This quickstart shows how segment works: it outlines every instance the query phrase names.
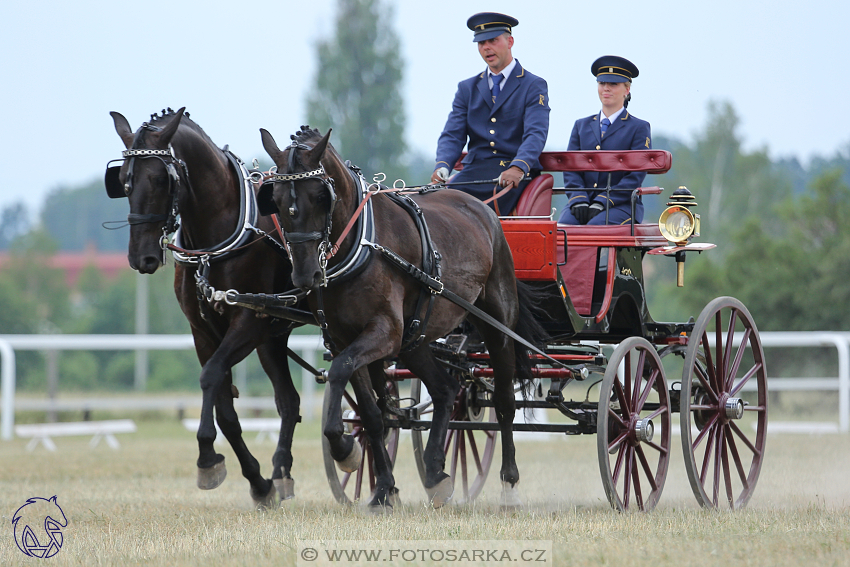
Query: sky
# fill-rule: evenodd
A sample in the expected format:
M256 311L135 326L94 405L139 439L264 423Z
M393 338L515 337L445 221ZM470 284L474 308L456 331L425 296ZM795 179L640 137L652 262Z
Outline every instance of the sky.
M805 164L814 155L826 157L850 150L850 74L841 58L850 55L846 23L850 18L850 3L845 0L776 0L769 3L746 0L608 2L436 0L382 0L393 7L392 26L401 38L408 145L422 155L433 155L458 82L485 69L465 22L474 12L497 11L517 17L513 54L528 70L548 80L551 111L547 150L566 149L573 122L600 109L590 65L599 55L624 55L638 66L629 112L650 122L654 133L690 142L705 126L709 101L730 101L740 118L739 133L747 151L766 149L771 158L796 157ZM282 140L306 121L305 98L316 74L316 43L333 34L336 0L241 0L149 0L139 2L45 0L40 2L2 2L0 9L0 209L21 201L34 217L52 191L101 179L107 160L119 158L123 147L108 112L120 111L135 129L155 111L184 106L218 146L227 145L246 161L265 156L259 134L261 126Z

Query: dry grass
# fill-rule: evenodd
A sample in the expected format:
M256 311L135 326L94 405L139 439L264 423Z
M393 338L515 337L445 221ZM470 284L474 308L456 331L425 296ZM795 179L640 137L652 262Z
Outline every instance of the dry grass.
M269 513L252 512L247 484L229 447L221 446L230 470L228 480L215 491L204 492L194 488L195 437L174 421L139 423L139 433L121 436L122 448L115 452L102 445L90 450L87 438L59 438L57 453L25 452L23 439L0 443L0 513L5 530L0 530L0 565L33 565L15 546L10 519L29 496L57 497L69 520L62 551L50 560L55 565L253 565L294 565L298 540L401 540L552 539L556 565L800 565L850 565L850 435L812 436L795 435L769 436L768 456L755 496L747 511L717 513L698 509L690 490L675 437L675 458L659 508L650 514L618 514L609 509L599 477L594 437L555 438L545 441L519 441L517 448L526 507L518 513L502 513L498 508L497 464L480 499L474 504L435 511L425 507L408 436L403 437L395 475L405 504L390 517L366 515L360 507L341 507L332 500L323 471L317 425L301 425L295 447L296 499ZM255 443L251 434L246 436L268 475L273 447L269 442Z

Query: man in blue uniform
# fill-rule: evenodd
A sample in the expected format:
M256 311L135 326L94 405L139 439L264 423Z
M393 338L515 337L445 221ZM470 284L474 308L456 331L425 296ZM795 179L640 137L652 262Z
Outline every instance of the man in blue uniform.
M632 79L638 76L638 69L633 63L621 57L613 56L602 56L594 62L591 69L597 81L597 88L602 107L601 112L576 121L569 140L568 150L626 150L651 149L651 139L650 124L631 115L626 109L631 98L630 91ZM608 206L607 224L625 224L631 222L631 191L612 191L607 196L605 190L608 184L608 172L564 172L564 181L568 204L558 220L562 224L606 225L606 202ZM610 184L613 189L634 189L642 186L646 172L611 172ZM635 211L635 223L643 220L643 202L638 198Z
M505 188L507 192L497 200L496 212L505 216L513 210L523 189L532 175L538 174L540 166L538 159L547 139L550 109L547 84L543 79L527 71L511 54L513 43L512 28L519 24L515 18L499 13L478 13L469 18L467 25L474 33L474 41L487 66L485 71L459 83L448 119L438 142L435 169L431 179L432 183L445 183L465 145L468 153L463 160L464 168L452 181L459 182L499 179L491 185L458 185L454 187L485 200Z

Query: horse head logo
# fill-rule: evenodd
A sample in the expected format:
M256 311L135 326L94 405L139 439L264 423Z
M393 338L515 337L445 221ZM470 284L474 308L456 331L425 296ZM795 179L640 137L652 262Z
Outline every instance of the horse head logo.
M14 513L12 520L16 544L25 555L38 558L48 558L57 554L63 544L63 535L61 529L67 526L67 520L62 510L56 501L57 495L49 499L35 497L30 499Z

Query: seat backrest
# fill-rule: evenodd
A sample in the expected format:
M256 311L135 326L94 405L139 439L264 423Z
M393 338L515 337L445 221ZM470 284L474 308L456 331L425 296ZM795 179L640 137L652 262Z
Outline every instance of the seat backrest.
M515 212L515 216L550 216L552 204L552 197L554 182L553 176L549 174L543 174L534 178L525 188L516 205Z

